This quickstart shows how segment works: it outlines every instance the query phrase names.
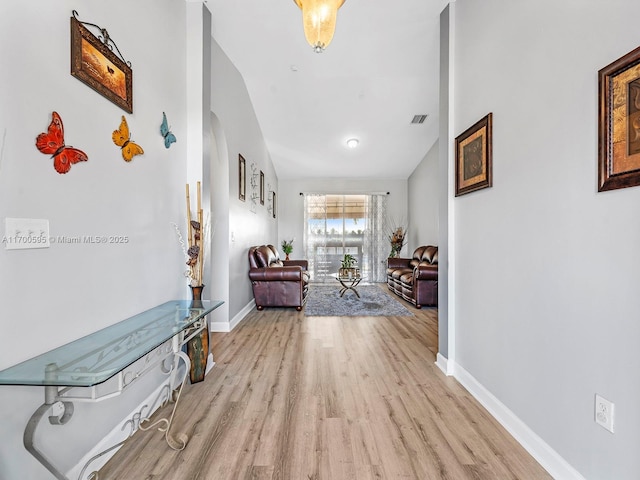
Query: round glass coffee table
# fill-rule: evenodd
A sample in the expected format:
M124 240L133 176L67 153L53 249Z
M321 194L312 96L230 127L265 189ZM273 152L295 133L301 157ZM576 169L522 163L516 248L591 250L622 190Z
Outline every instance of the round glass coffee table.
M335 274L334 278L340 282L341 286L340 293L341 298L347 290L352 290L359 299L361 297L355 287L363 280L363 277L359 275L357 276L343 276L339 274Z

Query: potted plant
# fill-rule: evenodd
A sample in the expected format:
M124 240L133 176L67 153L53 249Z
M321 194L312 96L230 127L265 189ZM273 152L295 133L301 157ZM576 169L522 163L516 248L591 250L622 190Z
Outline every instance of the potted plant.
M353 255L349 254L345 254L341 262L341 267L339 271L339 276L344 277L355 277L359 276L359 270L355 266L357 263L357 259Z
M289 260L289 256L292 252L293 250L293 246L292 246L294 239L293 239L289 241L283 240L281 244L282 249L285 254L285 260Z

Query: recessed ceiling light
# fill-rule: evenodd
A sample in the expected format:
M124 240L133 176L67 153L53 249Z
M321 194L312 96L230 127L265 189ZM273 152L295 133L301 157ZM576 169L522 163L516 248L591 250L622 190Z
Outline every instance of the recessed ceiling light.
M359 143L359 140L355 138L350 138L352 139L347 140L347 146L352 149L357 147Z

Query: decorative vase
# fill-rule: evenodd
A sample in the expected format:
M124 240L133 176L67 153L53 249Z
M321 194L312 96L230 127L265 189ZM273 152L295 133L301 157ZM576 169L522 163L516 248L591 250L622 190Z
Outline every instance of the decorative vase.
M339 269L338 276L344 278L359 278L360 276L360 272L359 268L353 267L344 267Z
M202 295L205 285L201 285L197 286L190 286L192 293L192 305L197 308L202 307Z
M209 333L205 318L205 325L204 329L187 342L187 353L191 362L191 365L189 374L191 383L196 383L204 380L209 352ZM191 286L192 294L192 306L196 308L202 307L202 295L205 284L198 286Z
M285 260L288 261L290 260L289 255L287 252L285 255Z
M402 243L396 243L392 242L391 245L391 251L389 257L390 258L396 258L400 257L400 253L403 245Z

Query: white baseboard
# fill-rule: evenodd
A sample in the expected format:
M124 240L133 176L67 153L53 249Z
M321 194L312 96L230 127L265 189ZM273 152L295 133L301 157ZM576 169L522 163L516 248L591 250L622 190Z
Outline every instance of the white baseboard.
M212 353L209 353L208 357L207 358L207 363L205 371L205 376L207 375L214 366L215 364Z
M66 473L66 477L70 479L78 479L82 470L90 459L109 448L128 438L131 432L131 428L127 424L135 414L141 412L142 416L147 417L153 413L150 408L158 409L162 404L152 405L164 387L171 379L167 379L154 390L151 394L132 410L130 415L122 420L97 444L81 458L79 462ZM103 467L112 456L118 451L120 446L103 455L91 462L84 473L83 479L87 479L91 472L96 471Z
M228 322L210 322L209 328L210 332L229 332L233 330L255 307L255 301L251 300L245 307Z
M555 480L585 480L585 478L512 412L460 365L454 364L454 376L487 410L548 472ZM451 369L452 362L448 362Z
M149 410L154 407L154 411L160 407L161 403L154 404L163 388L169 383L171 379L167 378L145 399L136 406L127 417L123 419L97 444L88 452L82 458L67 474L67 478L72 479L77 479L88 461L94 456L101 452L126 439L131 432L131 427L126 424L133 418L136 413L140 413L144 417L148 417L154 412ZM96 459L89 465L84 473L84 478L88 478L89 473L99 470L118 451L120 447L118 447ZM213 355L209 352L205 374L208 374L215 364L213 359ZM181 363L177 373L179 378L183 378L183 375L188 374L184 372L184 364ZM147 408L143 408L146 404Z
M445 375L450 376L454 374L454 372L453 371L449 371L449 364L448 359L439 353L437 355L435 364Z
M255 309L255 300L251 300L238 314L231 319L230 324L230 331L234 329L249 313Z

